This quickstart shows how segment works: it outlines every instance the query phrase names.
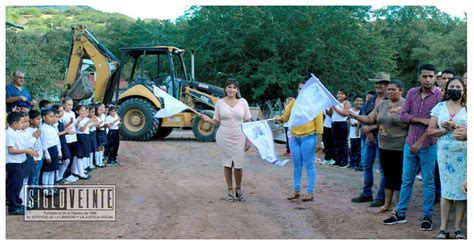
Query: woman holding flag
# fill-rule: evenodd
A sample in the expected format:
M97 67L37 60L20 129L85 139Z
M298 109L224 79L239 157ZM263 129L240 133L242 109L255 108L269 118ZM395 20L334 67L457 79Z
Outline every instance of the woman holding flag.
M226 200L231 201L237 200L241 202L245 200L241 191L242 170L244 158L244 151L249 150L250 144L242 132L241 125L244 122L249 122L251 118L250 110L247 101L238 95L238 82L235 78L230 78L226 81L225 90L225 97L218 100L215 106L214 116L212 119L201 113L200 117L207 122L219 126L216 136L216 141L221 153L224 167L224 173L228 189L228 194ZM233 189L232 169L233 169L236 184L235 193Z
M313 197L316 175L316 171L314 163L315 157L315 147L320 144L321 138L323 131L323 114L321 111L314 119L302 125L293 127L290 130L292 136L289 140L289 143L293 165L293 173L294 183L293 192L286 198L289 200L299 199L300 195L300 186L303 164L306 169L308 183L307 186L307 193L302 197L302 201L313 201ZM274 119L277 121L282 122L287 122L290 118L296 100L292 99L289 103L283 115ZM298 92L302 90L304 83L299 83Z

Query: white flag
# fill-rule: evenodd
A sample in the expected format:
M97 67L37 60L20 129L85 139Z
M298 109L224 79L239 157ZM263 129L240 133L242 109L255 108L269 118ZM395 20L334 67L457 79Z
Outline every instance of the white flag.
M162 118L169 117L178 113L179 113L188 108L188 106L175 98L159 88L160 87L154 86L153 87L154 96L163 98L164 104L160 110L155 114L155 117Z
M279 166L283 166L290 160L281 160L277 158L275 151L273 137L272 132L268 124L268 120L262 120L258 121L243 123L241 125L242 130L244 134L257 149L261 158L262 159L267 161L275 165Z
M297 126L303 125L314 119L320 113L324 110L337 104L337 100L333 96L317 78L312 74L311 78L306 81L301 91L300 91L292 108L288 124L290 129Z

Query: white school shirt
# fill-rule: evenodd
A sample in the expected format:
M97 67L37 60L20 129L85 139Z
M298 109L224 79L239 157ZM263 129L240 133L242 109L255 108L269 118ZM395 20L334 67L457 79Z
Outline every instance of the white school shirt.
M16 131L19 133L19 134L22 141L22 149L33 149L34 151L34 144L36 140L36 138L31 135L33 134L29 134L27 131L27 129L23 130L24 129Z
M47 149L51 147L56 146L58 151L58 155L61 157L62 156L61 149L60 141L57 128L51 125L44 123L41 128L41 137L40 135L41 143L43 148L44 154L45 159L51 159L50 155Z
M21 129L22 130L17 130L18 135L19 134L22 141L22 148L25 149L29 149L29 148L33 149L34 145L35 138L26 131L26 128L25 130Z
M116 114L115 117L113 117L110 115L107 116L105 120L105 123L109 125L109 129L114 130L118 130L119 128L118 124L119 126L120 121L116 121L115 123L111 124L109 124L118 119L119 119L118 114Z
M95 131L96 131L96 127L94 123L92 123L91 125L90 123L89 130L90 132ZM92 119L88 119L91 121L92 121Z
M11 154L8 152L8 148L11 147L18 150L22 150L22 140L18 132L10 127L9 126L5 133L6 139L6 163L16 163L20 164L24 162L26 159L26 155L25 153L21 154Z
M349 137L351 139L355 139L360 138L361 134L361 126L359 126L359 133L357 137L356 134L356 127L354 126L352 126L352 124L356 124L358 121L352 118L350 119L351 121ZM357 111L353 110L353 108L351 108L350 111L358 115L360 115L361 110Z
M40 138L36 138L32 136L33 134L37 129L38 128L28 127L26 130L27 133L33 137L35 141L34 142L33 148L35 152L39 154L39 156L38 157L34 157L34 160L37 161L41 160L43 157L43 150Z
M328 115L326 111L326 110L323 111L325 116L324 119L324 121L323 126L327 128L332 128L332 121L331 116Z
M105 127L102 127L105 125L105 121L106 117L105 114L101 114L103 115L97 116L97 119L99 123L99 129L97 129L102 131L105 130Z
M85 130L83 131L80 130L84 125L89 124L90 120L90 119L86 117L87 118L82 119L82 121L78 122L77 125L76 130L77 134L89 134L90 126L87 126Z
M64 111L63 118L62 116L61 120L64 124L64 125L68 124L71 120L71 118L73 118L73 122L69 127L65 128L65 130L70 129L75 133L71 134L66 134L65 137L67 144L72 143L77 141L76 131L75 127L76 121L75 113L72 111L68 112Z

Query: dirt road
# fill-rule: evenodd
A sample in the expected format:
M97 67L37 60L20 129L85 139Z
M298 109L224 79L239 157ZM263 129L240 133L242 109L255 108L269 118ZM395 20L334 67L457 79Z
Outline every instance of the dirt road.
M433 231L419 231L421 211L421 181L416 182L406 224L387 226L380 223L389 215L385 214L373 214L374 209L368 207L368 203L360 204L351 203L350 199L359 194L362 181L362 173L351 170L318 165L315 201L307 203L285 200L292 188L292 175L291 162L281 169L260 160L253 147L247 154L244 169L243 190L248 201L244 203L230 203L221 199L226 193L226 187L217 147L215 143L202 143L195 140L190 131L177 131L164 141L142 142L121 141L119 155L121 165L93 171L91 180L78 182L78 184L116 184L116 222L25 222L22 216L6 216L6 238L11 239L17 238L108 239L122 238L129 239L137 238L152 239L261 239L358 239L362 238L405 239L430 239L435 236L439 227L439 205L435 207ZM279 153L284 152L284 145L277 145ZM307 181L303 177L302 184Z

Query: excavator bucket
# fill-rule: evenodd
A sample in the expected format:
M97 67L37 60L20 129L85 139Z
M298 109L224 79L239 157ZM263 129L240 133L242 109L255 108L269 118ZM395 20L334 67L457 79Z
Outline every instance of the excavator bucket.
M93 89L91 85L91 82L87 75L81 74L81 75L77 77L76 81L74 83L64 96L66 96L72 98L75 104L80 101L91 97L93 93Z

